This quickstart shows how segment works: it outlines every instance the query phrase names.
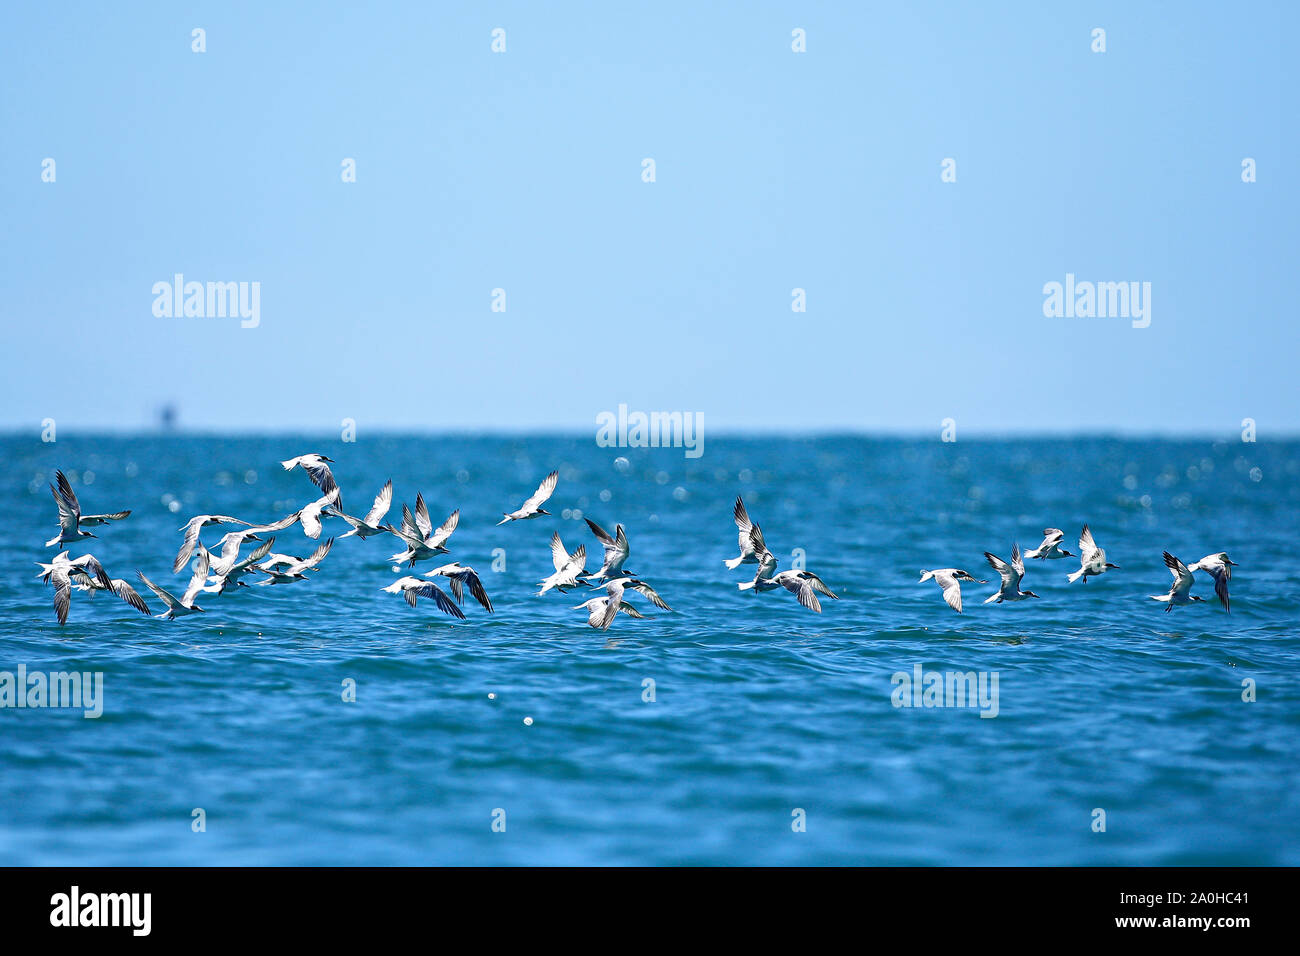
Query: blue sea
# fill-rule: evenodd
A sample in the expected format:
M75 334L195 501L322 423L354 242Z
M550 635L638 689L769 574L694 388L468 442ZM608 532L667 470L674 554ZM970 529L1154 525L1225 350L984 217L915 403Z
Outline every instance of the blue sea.
M103 672L102 717L72 709L0 708L0 864L649 864L1300 865L1300 580L1290 559L1300 538L1300 442L1131 439L969 440L711 436L697 460L677 449L599 448L590 436L260 436L9 436L1 439L5 541L0 557L0 672ZM185 587L171 569L185 519L210 511L266 522L318 497L302 471L283 472L278 460L309 452L329 454L349 512L363 515L386 479L395 483L393 518L422 491L436 523L461 508L449 556L480 571L496 613L467 598L464 622L379 590L393 581L394 537L338 540L312 581L200 598L206 612L170 622L144 617L110 595L73 593L70 622L61 628L36 568L57 525L48 484L57 468L69 474L86 513L133 509L129 519L100 529L90 548L113 576ZM632 594L647 619L620 617L606 633L587 627L581 593L534 595L551 568L550 534L601 557L582 517L627 529L634 569L674 608L665 613ZM965 585L965 614L955 614L918 570L955 566L996 582L981 553L1036 547L1046 526L1063 528L1071 551L1085 521L1120 571L1068 585L1069 560L1030 563L1025 583L1040 600L985 607L995 585ZM731 504L739 493L784 569L800 558L840 596L814 615L783 590L757 595L736 589L753 571L723 567L738 551ZM1208 602L1166 612L1147 596L1168 590L1165 548L1188 562L1225 550L1236 563L1228 615L1200 574L1195 588ZM895 675L997 674L997 706L895 707ZM554 468L561 474L549 518L496 526ZM280 534L274 550L305 556L315 547L297 525ZM327 519L325 537L348 529Z

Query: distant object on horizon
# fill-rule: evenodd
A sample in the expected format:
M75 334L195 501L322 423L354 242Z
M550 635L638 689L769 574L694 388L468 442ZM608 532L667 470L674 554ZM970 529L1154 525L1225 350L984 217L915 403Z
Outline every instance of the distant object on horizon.
M163 431L168 432L176 431L178 427L178 417L179 415L177 407L174 402L167 402L157 408L156 415L158 428Z

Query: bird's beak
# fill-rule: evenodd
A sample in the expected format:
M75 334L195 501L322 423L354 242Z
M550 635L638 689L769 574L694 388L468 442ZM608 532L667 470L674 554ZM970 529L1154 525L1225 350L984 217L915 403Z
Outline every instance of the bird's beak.
M1225 557L1225 563L1229 566L1239 566L1237 562L1233 562Z

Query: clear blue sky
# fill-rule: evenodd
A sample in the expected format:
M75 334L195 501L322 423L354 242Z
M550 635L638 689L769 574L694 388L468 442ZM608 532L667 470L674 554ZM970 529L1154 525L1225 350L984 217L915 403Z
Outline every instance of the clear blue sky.
M760 428L936 431L945 416L969 432L1116 430L1234 434L1249 415L1265 433L1300 429L1297 383L1300 190L1296 53L1300 4L960 3L330 4L193 4L8 4L0 37L0 306L5 345L0 427L37 430L46 416L73 430L148 426L157 405L174 399L188 427L337 430L344 416L367 428L593 429L596 413L617 408L703 412L707 430ZM1123 319L1044 318L1042 286L1070 272L1082 280L1151 282L1152 325L1135 330ZM260 327L241 330L237 320L154 317L152 286L180 271L188 280L261 282ZM807 289L807 314L790 311L792 288ZM357 183L340 182L343 158L356 158ZM790 52L793 28L807 30L807 53ZM1242 158L1257 160L1257 183L1241 182ZM205 28L207 53L191 53L192 28ZM944 158L957 160L957 183L939 181ZM494 27L506 29L507 53L490 52ZM642 158L656 160L657 182L641 182ZM495 287L507 290L507 312L489 310ZM1091 52L1093 27L1106 29L1106 53ZM56 159L56 183L40 181L44 158Z

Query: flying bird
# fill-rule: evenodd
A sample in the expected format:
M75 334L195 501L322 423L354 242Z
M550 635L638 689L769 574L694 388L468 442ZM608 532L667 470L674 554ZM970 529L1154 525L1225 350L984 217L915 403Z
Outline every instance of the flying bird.
M919 584L932 578L941 586L944 599L948 605L958 612L962 614L962 600L960 588L960 583L964 581L974 583L987 583L986 581L973 578L967 571L959 569L950 568L933 571L922 569Z
M518 510L510 513L505 513L502 520L496 524L500 525L515 520L526 520L552 514L539 507L552 496L558 481L558 471L552 471L543 480L534 494L526 500Z
M313 483L325 494L335 490L338 486L328 465L335 463L333 459L319 454L306 454L280 462L285 471L290 471L297 467L301 467ZM341 493L335 500L335 506L342 510Z
M305 535L312 539L318 539L322 531L321 514L323 510L334 504L339 495L339 489L335 487L319 499L307 505L297 513L297 517L302 526Z
M216 563L212 564L208 583L204 588L205 592L221 595L230 587L249 587L242 579L260 569L256 567L258 561L269 553L275 542L273 535L242 559L238 557L238 538L232 554L229 548L223 551L222 556Z
M95 527L104 525L111 521L124 519L131 514L130 510L109 514L83 515L77 497L64 473L59 469L56 473L56 483L51 483L50 488L59 512L60 533L45 543L46 548L57 544L61 551L65 544L96 536L91 532L80 530L80 526Z
M167 611L157 617L168 620L204 610L194 602L197 596L203 588L208 576L210 564L210 554L201 544L198 544L199 555L192 577L182 597L178 599L171 593L155 584L137 569L138 578L168 607Z
M357 518L346 514L337 507L330 508L327 512L341 518L351 526L351 530L339 537L344 538L355 535L362 539L389 532L388 528L380 523L391 508L392 496L392 482L390 478L375 498L371 509L364 518Z
M414 514L404 504L402 526L400 530L385 524L385 529L400 538L407 546L407 550L394 555L389 559L398 564L409 562L408 566L413 567L417 561L450 552L445 543L458 526L460 513L459 509L451 513L441 526L434 530L428 510L421 494L417 494L416 507Z
M541 596L554 587L565 593L567 589L577 586L579 576L585 571L586 557L585 545L580 545L573 554L568 553L563 545L559 533L554 532L551 539L552 556L555 573L540 582L540 589L536 596Z
M457 602L463 604L464 600L464 591L467 586L472 596L489 612L493 612L493 606L478 575L473 568L461 566L457 561L434 569L426 573L425 577L443 576L449 579L452 592Z
M1214 590L1224 609L1230 613L1228 583L1232 575L1232 568L1240 565L1229 559L1226 552L1220 552L1207 556L1188 566L1189 571L1201 570L1210 574L1214 580Z
M755 577L749 582L741 582L737 586L739 590L753 589L760 592L772 589L778 585L773 580L779 562L766 546L760 526L753 524L749 531L749 540L750 560L758 565Z
M1149 596L1154 600L1166 603L1165 613L1171 612L1174 607L1204 601L1201 597L1189 594L1193 583L1193 574L1185 564L1165 550L1163 554L1164 562L1173 575L1173 582L1168 593L1161 595L1155 595Z
M634 576L633 572L623 570L623 566L629 555L629 545L622 525L617 523L615 535L611 537L604 529L589 518L585 518L586 522L593 533L604 547L604 558L602 566L595 574L588 575L584 580L589 584L597 584L621 576Z
M224 524L237 524L251 527L251 523L226 515L205 515L196 515L178 530L184 532L184 541L176 556L173 566L173 573L179 573L188 562L198 542L201 529L208 526Z
M87 570L96 577L101 586L109 586L109 580L106 573L93 556L88 554L76 559L72 559L60 551L51 563L37 562L42 569L38 574L45 582L52 582L54 589L54 607L58 623L62 625L66 624L70 607L70 600L74 574L84 575Z
M259 587L308 579L305 572L315 569L331 549L334 539L330 538L306 559L301 559L290 555L272 554L254 564L249 566L249 570L264 572L268 576L257 583Z
M1056 559L1075 556L1070 552L1059 547L1065 533L1059 529L1049 528L1044 530L1044 539L1038 548L1024 552L1023 557L1033 559Z
M770 577L758 576L754 581L749 583L746 589L752 588L756 593L762 593L782 587L795 594L800 604L817 613L821 613L821 606L817 592L838 600L838 596L814 573L803 569L793 569L780 572Z
M1018 544L1013 544L1013 548L1010 565L989 552L984 552L984 556L989 565L1001 576L1001 583L998 592L985 599L984 604L1022 601L1029 598L1039 598L1037 594L1032 591L1021 590L1020 585L1025 573L1025 569Z
M459 619L464 619L464 613L457 604L432 582L413 576L404 576L381 590L388 593L402 593L406 601L412 608L417 607L417 597L432 598L443 612Z
M1108 569L1120 569L1118 565L1106 562L1106 556L1105 551L1096 545L1089 525L1085 524L1081 532L1079 540L1080 556L1081 565L1079 570L1067 575L1068 581L1072 583L1082 577L1085 585L1089 576L1096 576L1102 574Z
M649 598L656 606L670 610L654 590L643 581L624 576L610 580L603 586L607 594L603 597L595 597L573 608L588 610L588 625L606 631L620 611L638 619L645 617L634 608L622 599L626 589L634 590Z
M733 509L733 517L738 529L738 537L740 552L738 557L723 562L728 568L734 569L743 564L757 563L758 559L755 554L751 539L751 531L752 525L741 497L737 495Z

